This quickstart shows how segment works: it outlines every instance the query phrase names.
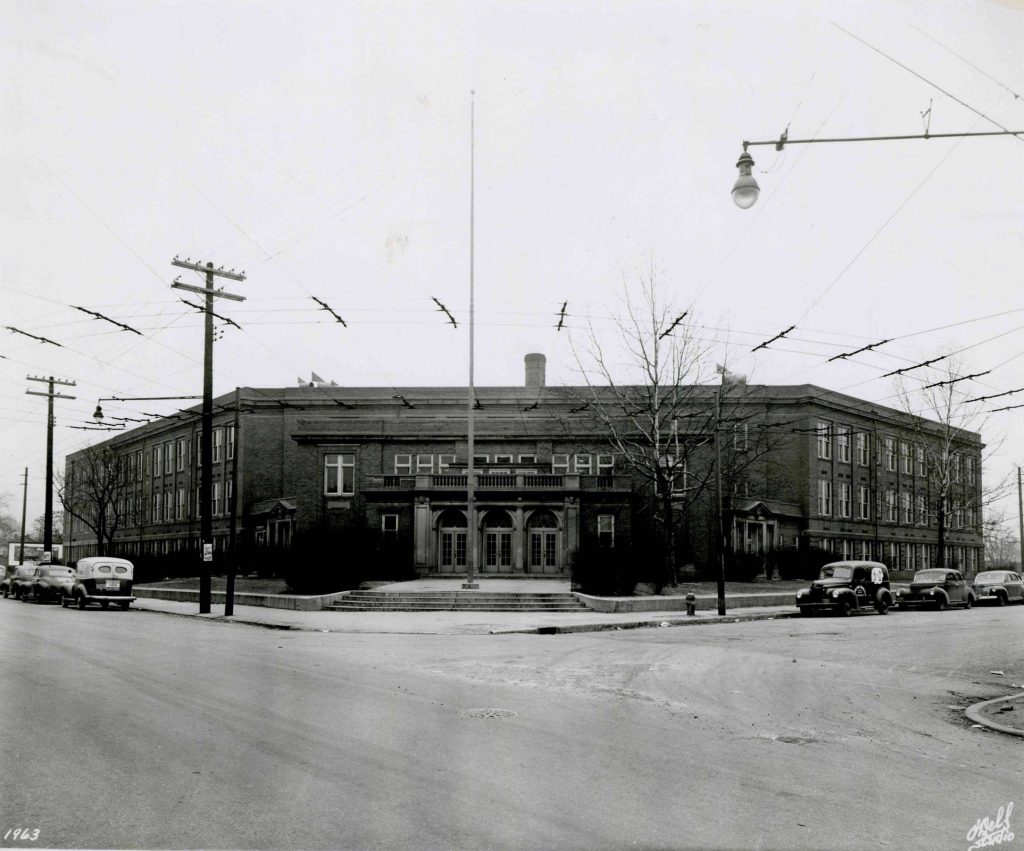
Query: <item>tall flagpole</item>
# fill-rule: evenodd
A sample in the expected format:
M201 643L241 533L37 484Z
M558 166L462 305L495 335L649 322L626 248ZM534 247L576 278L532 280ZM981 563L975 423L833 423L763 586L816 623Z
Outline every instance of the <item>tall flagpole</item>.
M469 277L469 388L467 405L468 409L467 472L467 550L466 554L467 574L466 582L461 586L465 589L476 589L480 586L475 582L476 540L474 446L474 415L475 403L474 370L474 183L475 161L475 91L471 91L471 158L470 181L470 254Z

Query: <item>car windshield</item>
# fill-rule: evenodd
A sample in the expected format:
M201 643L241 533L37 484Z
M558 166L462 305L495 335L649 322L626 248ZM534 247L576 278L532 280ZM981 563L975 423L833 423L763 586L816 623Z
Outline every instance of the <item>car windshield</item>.
M826 565L821 569L820 578L850 579L852 574L852 568L842 565Z
M979 573L975 578L975 582L1000 582L1007 581L1008 575L1001 572L996 572L991 571Z
M48 575L56 577L68 576L72 575L72 571L69 569L52 569L48 571Z
M914 582L944 582L946 578L946 572L942 570L926 570L916 574L914 578Z

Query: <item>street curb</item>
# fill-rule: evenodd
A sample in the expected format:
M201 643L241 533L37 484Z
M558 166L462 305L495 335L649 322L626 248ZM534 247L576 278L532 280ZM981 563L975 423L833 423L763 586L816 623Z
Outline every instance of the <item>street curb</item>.
M493 635L508 634L540 634L544 635L655 628L682 626L708 625L762 620L795 618L800 616L798 612L746 615L738 617L726 615L721 617L685 618L667 618L656 621L649 621L626 623L585 624L541 627L523 629L493 630L488 633Z
M981 714L982 709L993 704L1013 700L1024 700L1024 695L1015 694L981 702L968 707L965 711L968 718L975 723L1003 733L1020 737L1024 737L1024 730L1016 727L1012 727L990 720Z

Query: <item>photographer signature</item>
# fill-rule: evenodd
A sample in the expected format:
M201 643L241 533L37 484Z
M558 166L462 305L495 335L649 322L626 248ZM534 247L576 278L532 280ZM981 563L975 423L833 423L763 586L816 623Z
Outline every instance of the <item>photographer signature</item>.
M974 843L969 847L968 851L989 847L1012 841L1014 836L1010 829L1010 817L1013 807L1013 801L1005 807L1000 807L994 821L986 817L980 818L968 832L966 837L968 841Z

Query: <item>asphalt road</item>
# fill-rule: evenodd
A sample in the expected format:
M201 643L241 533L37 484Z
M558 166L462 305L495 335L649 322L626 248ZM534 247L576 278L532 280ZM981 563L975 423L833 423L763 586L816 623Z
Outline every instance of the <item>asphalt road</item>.
M412 849L825 848L968 849L970 828L1015 800L1024 811L1024 740L972 728L961 708L1024 685L1024 607L787 620L548 636L411 636L293 632L132 611L77 611L0 600L0 843L7 847ZM39 829L35 842L2 838L13 828Z

